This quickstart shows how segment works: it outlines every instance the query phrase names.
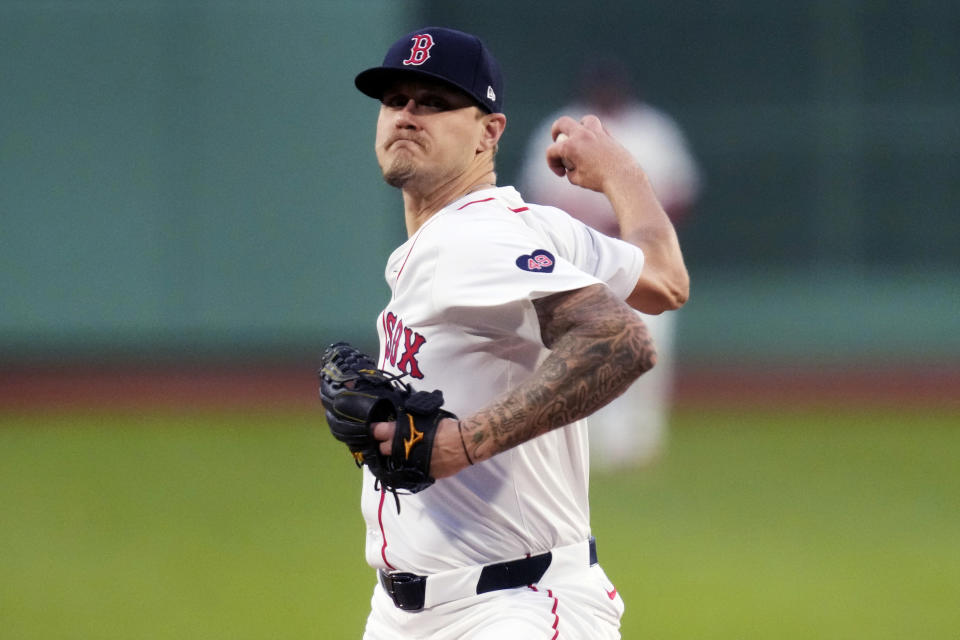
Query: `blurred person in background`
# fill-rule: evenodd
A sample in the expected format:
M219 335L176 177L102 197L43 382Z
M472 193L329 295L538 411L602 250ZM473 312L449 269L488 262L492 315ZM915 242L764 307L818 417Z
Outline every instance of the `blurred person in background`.
M623 59L609 55L593 59L580 70L577 99L545 118L536 128L528 143L519 181L520 188L528 200L559 207L607 236L619 237L620 231L616 216L608 200L600 193L578 187L554 174L543 160L551 141L551 125L561 114L579 118L587 114L597 114L605 128L629 150L644 170L660 202L678 230L687 222L700 190L701 175L684 133L672 118L639 98L634 89L629 68ZM627 392L589 417L594 464L602 470L647 465L659 458L665 449L671 409L675 366L676 313L641 314L657 349L659 362L653 370L636 381Z

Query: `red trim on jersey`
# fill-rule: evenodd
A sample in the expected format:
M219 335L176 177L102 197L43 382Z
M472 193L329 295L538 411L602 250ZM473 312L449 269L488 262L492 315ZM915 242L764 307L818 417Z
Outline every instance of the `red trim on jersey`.
M382 513L385 500L386 490L381 486L381 496L378 511L378 520L383 540L383 543L381 549L381 556L388 569L395 570L394 566L390 564L386 557L386 553L387 543L385 531L383 526Z
M513 212L518 213L523 212L529 210L529 207L524 206L526 207L514 208L510 208L509 210Z
M547 596L553 600L553 604L550 612L554 614L555 618L552 628L555 632L551 639L552 640L556 640L559 636L559 615L557 612L559 604L558 597L554 596L552 589L547 589ZM528 588L539 593L539 589L533 585L528 585Z
M419 234L412 244L407 254L404 259L404 261L400 269L397 273L395 280L398 282L404 268L416 244L420 237Z
M411 246L406 256L402 265L395 278L398 282L401 274L420 236L418 234L417 238ZM491 201L496 199L493 197L488 197L488 198L472 201L460 206L457 210L460 210L473 204ZM527 210L527 207L516 209L512 209L512 211L519 212ZM435 219L432 216L424 226ZM422 228L420 233L422 236Z
M385 343L387 338L387 331L386 318L387 314L386 310L380 313L380 317ZM384 346L383 352L383 356L381 362L380 368L385 369L387 358L387 350Z
M487 198L473 201L466 203L458 208L458 210L462 210L464 208L473 204L491 201L495 199L494 197L489 197Z

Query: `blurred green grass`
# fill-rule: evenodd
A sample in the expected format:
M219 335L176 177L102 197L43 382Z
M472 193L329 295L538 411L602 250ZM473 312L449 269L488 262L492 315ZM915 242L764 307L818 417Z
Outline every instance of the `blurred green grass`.
M0 414L0 636L6 639L112 638L359 638L374 577L363 561L363 526L358 507L357 471L314 412L50 412ZM678 409L667 456L652 468L593 477L593 524L603 565L627 601L623 637L746 639L960 638L960 416L955 412L830 409L699 408Z

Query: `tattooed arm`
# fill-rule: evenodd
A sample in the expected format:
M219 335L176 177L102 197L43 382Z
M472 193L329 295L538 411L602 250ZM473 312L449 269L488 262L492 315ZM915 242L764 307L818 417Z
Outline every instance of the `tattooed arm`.
M470 464L486 459L549 431L588 416L622 393L641 374L653 367L656 355L645 325L639 317L604 285L593 285L582 289L553 295L533 302L540 321L542 340L551 352L528 380L501 397L491 405L461 420L446 420L437 434L431 464L431 475L437 478L452 475ZM379 440L388 433L378 425L375 433Z

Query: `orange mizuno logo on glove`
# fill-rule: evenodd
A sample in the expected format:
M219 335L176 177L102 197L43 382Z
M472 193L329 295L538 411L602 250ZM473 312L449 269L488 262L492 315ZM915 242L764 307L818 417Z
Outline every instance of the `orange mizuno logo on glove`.
M408 415L408 417L410 424L410 437L404 439L405 453L405 459L409 459L409 455L412 448L415 444L422 440L424 436L423 432L416 430L414 426L414 420L412 416Z

